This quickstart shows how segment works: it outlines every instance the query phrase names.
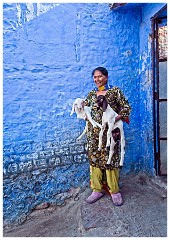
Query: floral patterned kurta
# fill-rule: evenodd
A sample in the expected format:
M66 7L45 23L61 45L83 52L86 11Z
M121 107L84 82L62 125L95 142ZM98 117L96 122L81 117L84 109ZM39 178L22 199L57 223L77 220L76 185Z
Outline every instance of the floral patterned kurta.
M105 166L106 163L108 159L108 153L106 149L107 130L108 128L105 129L102 141L102 150L98 152L98 145L100 128L96 127L94 129L90 122L89 121L88 126L87 138L88 146L88 157L90 161L90 165L96 167L98 167L102 169L112 169L119 168L120 156L120 148L118 144L115 145L115 148L111 163L111 165L107 166ZM107 91L105 97L106 97L109 104L113 109L115 111L122 116L122 120L124 120L129 116L131 108L128 102L121 91L118 87L113 87L108 90ZM101 124L102 122L102 117L103 111L101 108L97 111L97 105L96 101L97 99L97 95L95 90L92 90L88 95L84 104L91 107L91 114L93 119L97 122Z

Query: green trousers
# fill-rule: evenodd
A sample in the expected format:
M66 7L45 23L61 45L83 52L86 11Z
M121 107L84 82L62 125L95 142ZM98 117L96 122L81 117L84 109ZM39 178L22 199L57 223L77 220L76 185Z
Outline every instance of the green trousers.
M119 178L119 169L107 170L102 170L99 168L94 167L90 165L90 185L91 189L95 192L101 192L103 187L103 184L106 184L110 193L115 193L119 192L119 184L118 186Z

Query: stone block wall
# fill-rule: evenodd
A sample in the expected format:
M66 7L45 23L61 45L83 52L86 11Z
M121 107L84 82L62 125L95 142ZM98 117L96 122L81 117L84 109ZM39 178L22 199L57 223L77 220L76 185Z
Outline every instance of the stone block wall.
M67 193L71 188L89 186L89 165L86 153L86 139L78 144L75 139L83 130L85 124L83 120L78 120L75 115L70 117L71 108L75 97L85 97L94 86L91 71L98 66L105 66L109 72L109 83L116 86L120 87L131 104L132 112L130 119L130 125L125 124L126 148L125 165L122 172L127 174L133 171L141 171L152 172L153 165L148 169L144 164L144 159L141 142L141 116L139 106L143 96L140 91L140 66L139 51L140 43L139 32L142 16L142 8L123 8L111 12L108 4L92 3L65 3L61 4L45 3L3 3L3 82L4 130L3 134L4 162L4 218L7 223L20 219L38 204L44 202L62 203L67 196Z

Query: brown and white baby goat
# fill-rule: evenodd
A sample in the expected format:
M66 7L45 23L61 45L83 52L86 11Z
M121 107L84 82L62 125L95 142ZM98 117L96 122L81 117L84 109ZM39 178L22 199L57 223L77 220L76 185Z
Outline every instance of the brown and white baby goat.
M102 127L99 134L99 139L98 150L100 151L102 147L102 138L104 130L105 130L106 124L108 124L107 139L106 148L109 149L109 156L108 160L106 164L108 165L111 163L111 159L114 153L114 149L116 142L113 136L117 130L118 129L120 130L120 134L121 152L120 167L123 166L125 150L124 151L125 146L125 142L123 126L123 122L124 121L120 120L116 122L115 123L115 119L118 115L110 106L107 101L106 97L102 95L99 95L97 99L97 105L103 109L102 123Z
M85 103L84 99L78 98L73 102L72 108L72 112L71 110L70 116L75 112L77 114L77 118L84 119L86 121L86 125L83 132L82 133L77 139L78 140L80 140L86 133L88 129L88 124L87 120L91 122L90 123L94 126L92 127L99 127L101 129L102 125L98 123L93 120L91 116L91 111L90 107L86 106L85 107L84 101Z

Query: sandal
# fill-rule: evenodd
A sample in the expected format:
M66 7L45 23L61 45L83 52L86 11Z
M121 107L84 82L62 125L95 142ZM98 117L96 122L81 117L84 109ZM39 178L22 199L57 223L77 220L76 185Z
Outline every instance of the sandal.
M122 193L115 193L111 194L111 196L113 201L113 205L115 206L119 206L123 205L123 200L121 194Z
M102 197L103 197L104 194L100 192L92 192L92 193L86 200L86 202L90 204L95 202Z

